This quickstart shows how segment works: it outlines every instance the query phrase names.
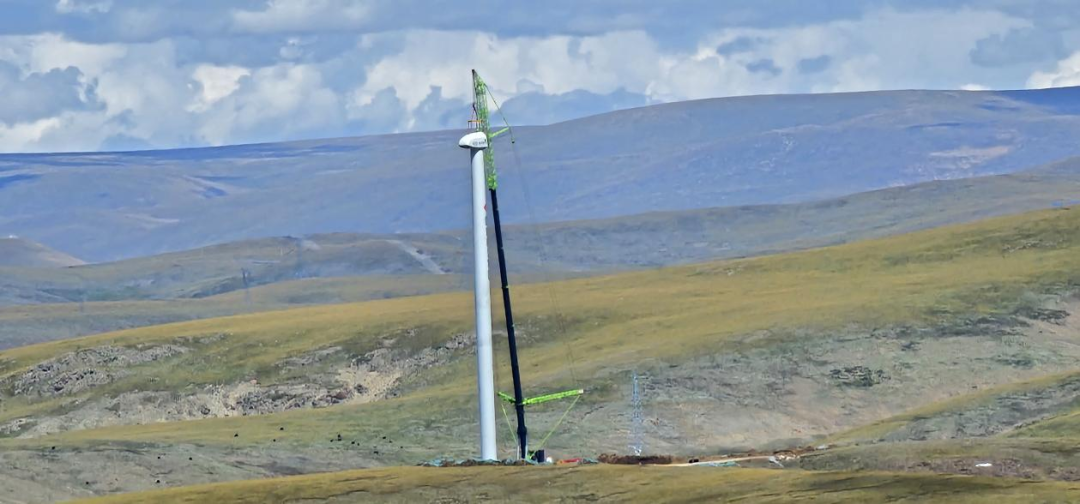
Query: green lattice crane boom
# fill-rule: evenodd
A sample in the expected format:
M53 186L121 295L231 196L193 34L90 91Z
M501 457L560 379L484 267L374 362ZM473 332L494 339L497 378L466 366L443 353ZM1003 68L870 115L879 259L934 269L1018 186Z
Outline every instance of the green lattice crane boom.
M477 72L473 69L474 113L474 119L471 121L474 125L475 130L485 133L488 139L488 146L484 153L485 169L488 190L496 190L498 185L497 173L494 160L493 139L503 134L511 131L509 126L503 117L505 127L493 133L490 128L490 120L488 103L490 98L494 104L486 84Z
M472 124L476 132L483 133L487 141L483 153L484 176L490 199L490 208L494 226L505 316L514 390L513 396L501 392L497 395L514 406L517 419L517 428L515 434L519 450L519 456L523 459L531 458L528 442L528 431L525 420L525 407L573 397L574 401L553 428L542 439L537 447L538 451L566 416L570 410L584 392L580 389L566 391L529 398L523 396L514 322L506 264L498 199L498 177L494 159L493 139L509 131L512 143L514 142L513 133L496 101L491 96L486 84L474 69L472 73L473 81L474 100ZM491 132L489 98L495 106L505 126L500 130Z

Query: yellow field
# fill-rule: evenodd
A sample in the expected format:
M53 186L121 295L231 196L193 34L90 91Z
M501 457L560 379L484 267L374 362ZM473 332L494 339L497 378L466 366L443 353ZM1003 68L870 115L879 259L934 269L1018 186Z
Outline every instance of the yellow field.
M519 286L514 292L523 344L524 379L530 391L548 391L576 385L589 388L583 407L619 401L612 376L648 361L676 365L703 355L759 349L801 338L817 338L837 331L905 325L945 327L954 319L981 315L1008 316L1034 308L1040 293L1070 293L1080 282L1080 210L1054 210L797 253ZM380 469L189 487L113 497L115 502L326 501L509 500L543 501L558 497L607 500L655 500L673 495L691 502L703 499L770 501L813 500L817 502L910 500L1050 502L1076 500L1077 485L920 474L613 467L578 468ZM66 397L43 399L7 396L9 389L0 390L0 421L56 415L98 398L134 391L163 391L184 395L208 384L226 384L255 379L262 385L290 382L301 372L282 372L281 361L320 349L341 346L343 355L357 355L390 345L419 352L472 330L472 298L467 292L255 313L135 329L0 352L0 377L8 379L47 359L80 349L110 345L133 347L178 344L191 350L164 361L134 367L111 383ZM0 440L0 450L29 453L100 448L141 450L183 445L209 451L291 449L349 457L349 447L332 441L336 435L370 447L389 434L400 447L376 456L377 463L409 465L431 457L468 452L475 427L473 361L468 350L452 360L409 377L399 397L363 404L269 414L74 430L37 438ZM909 469L915 461L947 459L970 465L970 458L1009 454L1013 459L1073 463L1065 448L1076 436L1079 415L1067 414L1016 432L1025 438L994 438L974 444L947 441L843 448L807 459L835 469ZM919 419L986 403L1003 394L1052 386L1075 375L1069 373L1013 385L930 406L835 437L844 442L872 439ZM593 421L565 427L555 448L569 454L582 449L584 440L616 435L608 424ZM534 433L552 424L559 411L533 411ZM285 284L272 287L280 297L292 295ZM508 373L501 373L500 387L508 387Z
M1080 212L1056 209L848 245L789 254L522 286L513 291L524 337L525 381L540 390L595 381L598 373L650 359L676 360L727 347L768 344L759 339L749 343L742 336L765 330L779 338L796 328L820 331L853 325L878 326L893 323L933 323L954 314L1010 312L1023 292L1068 288L1080 277ZM446 294L261 313L143 328L27 347L0 352L0 376L11 376L42 360L81 348L108 345L128 346L193 341L216 335L225 335L172 362L140 367L134 375L86 393L85 398L136 389L187 391L192 386L256 378L265 384L284 379L275 366L282 359L336 344L360 354L393 337L396 344L419 349L448 340L452 335L472 330L472 299L467 293ZM392 421L426 401L437 401L448 409L466 411L473 380L470 359L462 359L431 376L407 398L382 404L314 411L295 417L288 413L267 418L239 418L75 432L50 441L138 439L215 440L242 421L246 425L284 421L316 424L354 414L353 409ZM0 421L50 409L50 405L13 398L5 402Z
M349 502L560 502L580 501L603 502L807 502L828 503L921 502L982 503L1074 502L1080 498L1080 483L1044 482L1020 482L1016 480L954 476L872 473L844 473L715 468L674 468L601 465L569 468L546 467L490 468L428 468L408 467L364 470L199 486L125 495L79 502L106 504L228 502L232 503Z

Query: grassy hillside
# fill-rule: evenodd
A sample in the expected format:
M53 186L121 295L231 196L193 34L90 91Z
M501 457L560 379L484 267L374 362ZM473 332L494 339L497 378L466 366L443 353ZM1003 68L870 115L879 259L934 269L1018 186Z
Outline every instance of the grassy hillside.
M69 302L185 298L199 298L244 289L247 274L247 286L255 286L310 277L414 275L451 273L462 262L464 253L458 239L449 236L431 235L397 237L365 235L318 235L305 238L291 237L270 238L229 243L193 250L108 263L56 270L36 268L0 268L4 283L9 287L44 293ZM446 269L429 261L429 254L437 256Z
M296 279L207 297L163 300L108 301L29 304L0 307L0 350L42 342L174 322L282 309L308 305L354 302L462 290L472 279L449 274L445 275L373 275L358 277Z
M1066 420L1073 410L1080 407L1080 373L1070 372L1064 374L1042 377L1038 379L1010 384L940 402L897 416L888 418L830 438L831 442L842 444L984 437L1010 432L1015 433L1033 432ZM1080 430L1075 430L1070 435L1080 435ZM1043 419L1053 419L1044 425ZM1033 426L1014 429L1034 423Z
M688 454L816 442L829 435L979 389L1075 370L1080 353L1067 335L1040 335L1041 324L1067 323L1069 297L1080 281L1080 212L1058 209L795 253L521 286L515 290L528 395L580 385L589 391L547 444L555 454L589 454L620 449L627 443L629 373L635 370L644 377L647 409L644 440L649 450ZM475 427L471 297L461 292L263 313L156 326L0 351L0 428L12 438L0 442L0 453L49 468L38 455L54 451L83 461L124 453L123 467L146 467L145 457L161 453L181 484L220 480L182 462L188 452L227 468L239 453L283 461L281 455L326 461L325 469L414 462L438 455L469 455ZM540 437L562 417L565 403L531 411L534 434ZM80 466L52 472L56 478L103 480L111 476ZM93 488L97 493L149 487L153 479ZM269 474L312 470L310 462L280 462ZM499 387L508 390L508 373L500 372ZM502 449L513 446L504 435Z
M467 282L456 276L470 270L463 231L434 234L388 235L337 234L234 242L195 250L76 268L52 269L0 269L0 305L67 301L78 305L37 309L0 307L0 348L160 323L307 304L358 301L390 296L424 294L469 287ZM644 214L610 219L509 227L507 247L515 283L575 275L654 267L823 246L1059 205L1074 200L1080 192L1080 160L1070 159L1019 174L932 182L805 204L724 208ZM252 290L253 306L233 303L244 296L233 295L206 303L116 303L143 299L200 298L244 289L243 271L248 272L248 285L280 284L277 288ZM296 283L296 277L343 277L338 280L307 279Z
M39 243L12 236L7 237L0 237L0 267L18 267L55 268L85 264L81 260L69 255L49 248Z
M1066 480L1072 481L1080 474L1080 455L1075 448L1080 437L1080 373L1073 371L1005 385L939 402L833 436L828 440L841 446L802 460L802 467L814 469L932 471L936 472Z
M557 362L568 344L578 356L577 368L598 370L606 365L689 355L702 349L719 348L732 337L766 330L781 336L789 329L829 330L848 325L933 324L949 314L1010 313L1025 308L1019 294L1030 290L1071 288L1078 260L1072 252L1080 220L1072 210L1056 210L793 254L526 286L517 290L518 309L526 326L536 325L536 344L529 348L531 362ZM222 378L271 373L274 363L293 354L336 344L348 344L358 351L376 347L379 338L409 328L423 330L428 336L399 341L420 348L469 330L471 298L461 293L240 316L141 329L3 351L4 376L10 376L35 363L73 350L107 344L123 346L161 344L220 333L233 335L208 346L190 359L229 362L228 368L213 366L184 370L189 383L211 383ZM562 308L559 330L552 330L552 294ZM568 374L551 365L538 372L542 381ZM157 366L146 371L165 378L170 370ZM307 336L301 340L286 337L299 331Z
M1080 498L1080 483L1025 482L1000 479L878 473L857 474L739 469L595 466L574 468L460 468L453 469L399 468L369 470L202 486L119 496L86 502L123 504L149 502L159 503L220 502L251 503L278 502L428 502L517 501L533 502L570 501L613 502L688 502L719 501L788 502L807 501L827 503L854 502L953 502L957 503L1002 502L1067 502Z

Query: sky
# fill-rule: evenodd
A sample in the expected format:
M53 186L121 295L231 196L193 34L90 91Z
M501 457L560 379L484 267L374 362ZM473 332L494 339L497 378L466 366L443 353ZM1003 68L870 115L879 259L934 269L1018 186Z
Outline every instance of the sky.
M187 147L464 128L469 117L470 68L479 70L513 124L545 124L625 108L682 100L776 93L819 93L903 89L1023 89L1080 85L1080 1L1072 0L391 0L0 0L0 152L100 151Z

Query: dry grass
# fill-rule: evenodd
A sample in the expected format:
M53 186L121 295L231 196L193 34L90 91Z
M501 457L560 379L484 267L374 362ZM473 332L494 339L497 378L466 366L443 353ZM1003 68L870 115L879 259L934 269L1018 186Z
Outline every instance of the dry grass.
M1080 497L1080 483L1024 482L1006 479L879 473L819 473L755 469L675 468L602 465L570 468L466 468L442 469L407 467L365 470L274 479L235 482L115 496L86 502L125 504L146 502L165 503L231 502L235 503L342 502L509 502L597 501L602 502L747 502L928 502L982 503L992 499L996 502L1072 502Z
M1067 381L1074 381L1080 378L1080 372L1068 372L1031 380L1008 384L924 406L902 414L883 419L879 421L829 437L825 442L831 444L845 444L876 441L891 432L897 431L914 421L947 415L973 409L987 404L1007 395L1030 393L1055 387ZM1080 429L1074 429L1072 435L1080 435ZM1035 432L1029 428L1019 432ZM1043 437L1037 434L1033 437Z
M647 359L678 360L744 343L742 336L764 330L780 335L807 328L820 333L852 325L933 324L958 314L1010 312L1023 292L1064 289L1080 283L1080 211L1057 209L805 252L524 286L514 290L517 309L528 340L522 355L526 382L539 389L571 384L568 351L574 355L572 370L586 383L602 382L601 375ZM387 336L397 336L397 344L421 349L472 329L472 299L466 292L261 313L144 328L21 348L0 353L3 375L10 375L45 359L77 349L103 345L139 345L167 343L224 334L222 340L202 346L172 364L156 363L117 383L88 394L115 393L138 388L183 391L188 387L255 377L272 382L281 359L336 344L360 353L378 346ZM251 427L285 420L313 427L347 422L351 415L369 415L395 426L437 403L444 411L438 416L468 418L472 376L470 359L461 359L435 381L401 401L258 418L239 418L97 430L62 434L58 440L217 440L240 424ZM8 401L0 420L25 414L34 404ZM406 329L418 329L412 338L401 336Z

